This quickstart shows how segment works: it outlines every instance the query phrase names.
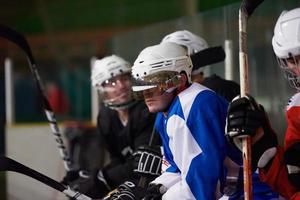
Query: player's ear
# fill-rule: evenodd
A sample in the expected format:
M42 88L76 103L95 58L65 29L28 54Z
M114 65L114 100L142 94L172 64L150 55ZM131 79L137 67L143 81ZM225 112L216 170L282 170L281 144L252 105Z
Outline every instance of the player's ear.
M181 75L180 78L180 87L185 87L189 85L188 80L187 74L185 72L181 72L180 75Z

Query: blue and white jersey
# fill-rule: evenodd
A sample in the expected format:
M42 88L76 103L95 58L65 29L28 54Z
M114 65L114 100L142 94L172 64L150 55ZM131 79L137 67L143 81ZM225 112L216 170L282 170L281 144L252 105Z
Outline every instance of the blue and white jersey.
M224 135L224 131L227 108L228 105L226 101L207 88L194 82L190 87L180 93L172 103L166 114L158 113L155 124L157 130L162 138L164 151L165 156L170 165L166 172L152 182L162 184L168 188L167 192L163 196L162 200L173 200L177 199L184 200L190 200L195 199L200 200L208 200L217 199L215 194L218 183L223 178L223 161L226 155L226 143Z

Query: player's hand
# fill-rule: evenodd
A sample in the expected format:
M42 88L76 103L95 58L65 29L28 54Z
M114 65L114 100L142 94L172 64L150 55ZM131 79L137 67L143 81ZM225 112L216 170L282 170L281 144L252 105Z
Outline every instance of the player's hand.
M92 172L90 172L82 170L77 170L79 171L73 171L66 175L62 182L63 184L67 185L72 189L86 195L91 197L92 198L100 198L104 196L110 189L105 179L101 170L95 170Z
M161 184L156 184L150 183L146 191L146 194L144 198L142 199L145 200L161 200L163 195L167 190L167 188Z
M125 182L119 186L112 192L107 196L103 199L106 200L139 200L145 195L145 191L144 189L137 186L132 182L131 181L127 181Z
M263 127L266 122L264 108L263 110L262 106L257 104L253 97L247 95L244 97L236 96L229 105L228 110L226 122L226 135L230 138L242 138L246 136L250 136L255 137L259 128ZM236 146L240 148L239 144Z
M155 177L160 175L161 174L162 156L159 145L155 147L145 146L141 146L133 153L134 159L134 172L142 176L149 177Z
M225 127L226 136L229 142L241 150L242 150L242 139L247 136L250 136L252 140L252 167L254 171L257 167L262 168L266 166L271 159L275 156L277 143L277 138L275 133L271 127L266 113L264 110L263 106L259 105L252 96L247 95L244 97L236 96L229 105L228 110L226 121L226 129Z
M287 149L284 154L284 161L286 165L288 174L288 178L291 184L299 190L300 188L300 142L297 142L295 143L289 147Z
M70 170L69 172L68 170L65 176L61 182L62 184L67 185L68 185L72 182L78 179L80 175L79 176L79 171L81 170Z

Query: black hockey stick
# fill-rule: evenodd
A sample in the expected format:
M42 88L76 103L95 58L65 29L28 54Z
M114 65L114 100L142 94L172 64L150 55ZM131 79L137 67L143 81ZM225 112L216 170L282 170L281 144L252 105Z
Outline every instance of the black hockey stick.
M239 48L240 76L241 92L241 96L245 96L249 91L248 67L247 43L247 22L249 18L255 9L263 0L243 0L240 7L239 12ZM244 200L252 200L252 180L251 157L251 139L248 135L247 137L243 138L242 142L243 146L243 163L244 185Z
M213 47L207 48L192 55L191 56L192 61L193 65L193 70L196 70L202 67L204 67L208 65L224 61L226 56L223 48L221 47L223 46L215 46L217 47Z
M24 175L26 175L41 182L50 187L63 193L69 197L70 197L77 200L92 200L91 198L84 195L78 192L74 191L62 184L52 179L47 176L28 167L12 159L8 158L4 156L0 156L0 171L10 171L20 173Z
M139 180L138 185L139 187L144 188L146 185L147 181L147 177L143 176L141 176ZM155 132L155 125L153 125L153 127L150 137L148 145L150 148L153 144Z
M26 56L29 63L30 68L37 86L38 92L42 99L43 104L45 113L56 141L60 154L63 160L65 169L68 171L72 170L71 169L71 164L69 156L67 152L64 144L58 127L56 118L54 113L46 96L46 94L39 74L37 68L36 62L34 58L30 47L27 41L24 37L24 36L15 31L8 27L3 25L0 25L0 37L2 37L14 43L22 49Z

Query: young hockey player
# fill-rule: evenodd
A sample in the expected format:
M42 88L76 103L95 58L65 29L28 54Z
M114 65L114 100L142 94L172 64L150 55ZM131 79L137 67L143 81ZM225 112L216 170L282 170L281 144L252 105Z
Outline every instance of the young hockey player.
M92 173L87 176L80 171L80 174L76 171L71 173L65 177L64 181L65 185L69 183L75 187L81 192L91 197L96 198L103 197L109 191L114 189L125 181L130 180L134 181L140 179L133 172L134 159L132 154L142 145L148 144L153 128L155 118L154 114L149 113L143 101L137 101L132 98L131 85L131 69L129 63L116 55L112 55L96 61L92 70L91 80L93 86L97 88L103 99L103 106L101 106L98 117L97 126L99 138L108 150L110 158L110 163L103 168ZM158 138L155 138L154 143L156 143Z
M213 90L219 95L223 97L228 101L230 101L236 96L240 94L240 86L236 82L232 81L226 80L214 74L208 77L204 77L203 69L193 64L192 79L193 81L197 80L201 84ZM227 169L227 180L225 186L224 192L229 195L231 200L236 199L241 199L243 194L242 175L242 170L240 166L242 164L242 160L240 156L239 157L239 152L233 149L228 153L229 157L225 160L224 164ZM163 38L162 43L167 42L172 42L183 46L187 48L188 52L191 57L195 55L196 53L204 50L208 48L208 45L205 39L186 30L177 31L167 35ZM268 186L260 181L257 173L253 173L253 199L274 199L279 196L273 192Z
M160 199L171 200L178 199L182 200L193 199L217 199L216 193L219 189L218 184L223 177L223 169L222 164L226 154L226 147L224 133L225 120L227 107L227 102L210 90L200 84L191 82L192 62L185 48L173 43L161 43L161 44L145 48L138 56L132 68L132 75L135 80L132 87L133 91L142 93L149 111L153 113L158 113L155 124L156 129L159 133L163 141L163 148L165 156L170 165L168 169L164 173L149 184L146 195L144 199L148 200Z
M250 135L253 141L252 148L252 164L254 168L258 167L260 172L260 178L287 199L300 200L300 118L300 96L299 92L300 86L300 44L299 37L300 33L299 29L300 19L300 7L289 11L284 11L278 19L274 29L274 35L272 41L273 49L278 61L279 65L283 70L290 84L297 89L297 92L289 101L286 112L286 117L288 125L285 135L284 148L278 146L277 138L269 123L262 106L257 104L251 96L241 97L235 98L229 107L227 119L227 127L226 131L228 136L237 147L241 147L240 138L245 135Z

